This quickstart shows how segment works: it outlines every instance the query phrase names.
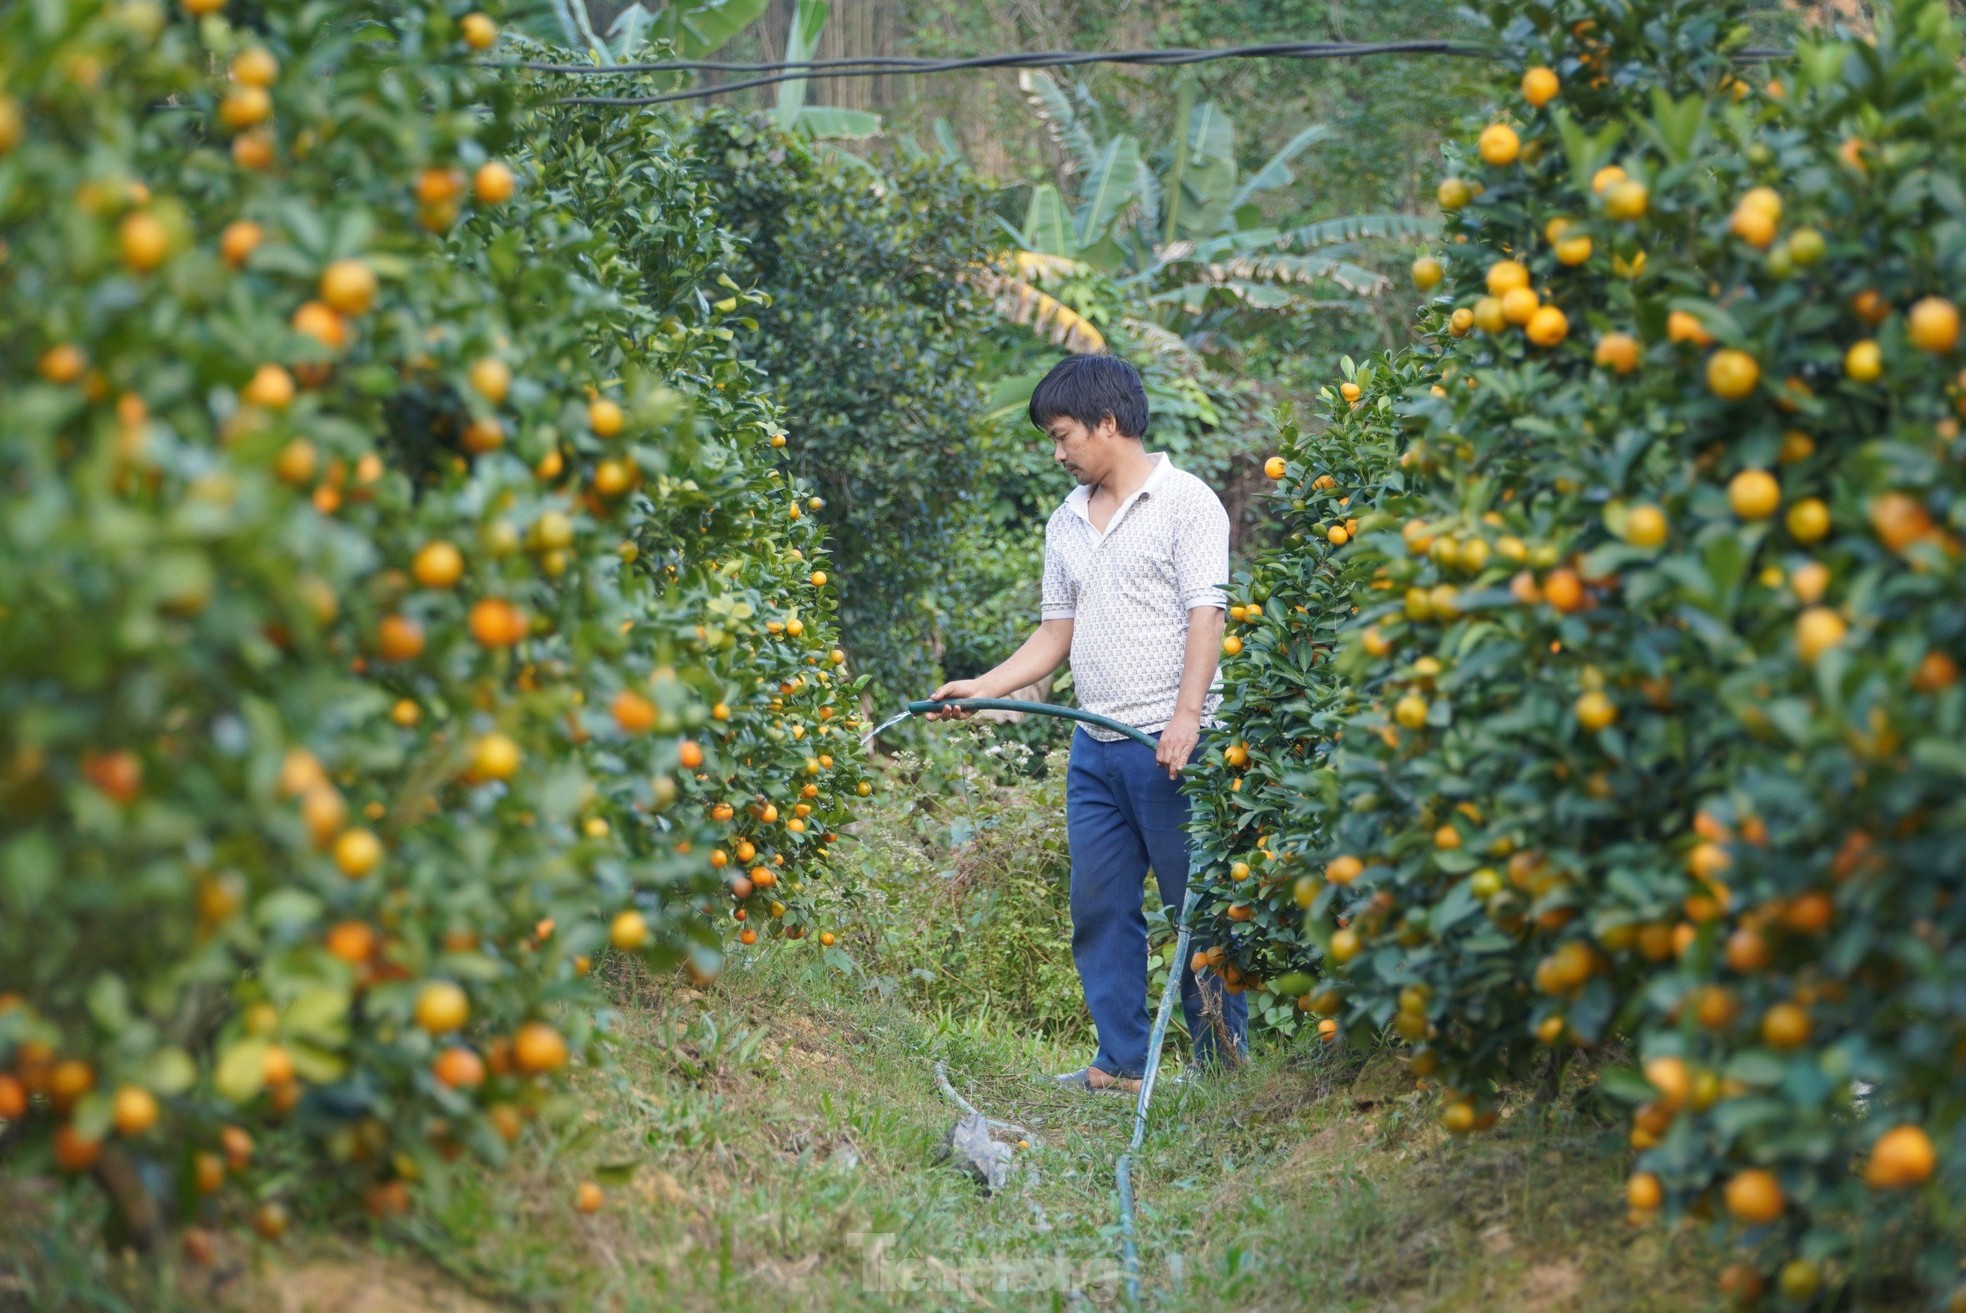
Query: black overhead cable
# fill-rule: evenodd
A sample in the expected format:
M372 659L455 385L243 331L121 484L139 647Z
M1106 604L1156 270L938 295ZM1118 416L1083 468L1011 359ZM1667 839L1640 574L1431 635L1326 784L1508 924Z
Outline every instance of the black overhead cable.
M1181 48L1109 52L1061 51L1016 52L974 57L918 57L881 55L780 62L732 62L679 59L603 66L586 63L515 61L512 66L536 71L583 74L640 72L714 71L733 72L772 72L790 70L825 70L864 65L888 69L913 67L933 72L953 67L1032 66L1099 61L1130 63L1182 62L1229 57L1293 56L1307 52L1352 53L1499 53L1492 48L1465 43L1432 41L1378 43L1308 42L1299 41L1216 48Z
M653 73L752 72L766 75L730 83L636 96L570 96L556 103L573 105L638 106L699 99L806 78L818 73L835 79L996 68L1053 68L1105 63L1159 66L1177 66L1226 59L1268 57L1302 59L1347 58L1382 55L1445 55L1499 58L1499 48L1445 40L1370 42L1283 42L1220 48L1184 48L1106 52L1066 51L1020 52L956 59L892 56L875 56L782 62L730 62L675 60L610 65L517 61L508 66L543 73L589 76ZM1736 61L1756 61L1784 57L1790 52L1774 49L1745 49L1732 55Z
M1453 41L1430 40L1370 43L1320 42L1275 43L1215 49L1187 48L1109 52L1061 51L1012 53L960 59L876 57L754 64L680 60L606 66L529 61L514 63L514 67L559 74L596 75L709 71L756 71L767 75L720 85L637 96L571 96L557 103L581 105L634 106L698 99L810 77L815 73L844 78L947 72L968 69L1069 67L1097 63L1175 66L1235 58L1344 58L1389 54L1494 57L1498 52L1494 48Z

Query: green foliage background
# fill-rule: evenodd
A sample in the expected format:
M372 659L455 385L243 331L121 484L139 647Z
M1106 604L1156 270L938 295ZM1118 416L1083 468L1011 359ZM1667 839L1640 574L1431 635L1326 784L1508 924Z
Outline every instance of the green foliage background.
M957 561L952 550L980 487L985 461L974 436L982 400L976 352L986 321L966 278L987 256L983 191L949 164L930 158L888 160L881 175L752 120L717 112L699 124L693 145L712 188L720 221L742 242L732 267L738 283L766 291L771 301L757 311L758 330L744 341L791 421L787 447L794 469L822 492L839 568L846 643L860 666L874 675L877 707L923 695L938 682L932 587Z

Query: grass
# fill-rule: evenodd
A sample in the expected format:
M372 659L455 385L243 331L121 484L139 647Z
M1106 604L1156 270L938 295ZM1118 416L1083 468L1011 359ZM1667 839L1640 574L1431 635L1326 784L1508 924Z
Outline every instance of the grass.
M1056 977L1062 930L1057 807L1040 786L1005 790L973 789L990 822L897 802L863 838L838 924L856 924L854 970L812 942L776 942L702 991L613 962L619 1066L576 1074L574 1119L557 1130L535 1125L503 1173L463 1165L420 1186L412 1215L365 1232L306 1230L273 1247L230 1236L214 1273L193 1278L128 1265L47 1238L84 1229L44 1193L0 1199L0 1209L45 1223L0 1234L0 1313L17 1309L271 1309L289 1313L526 1310L1053 1308L1120 1305L1114 1160L1131 1135L1132 1099L1065 1094L1043 1078L1084 1062L1091 1037ZM1247 1067L1196 1086L1162 1086L1135 1169L1144 1306L1162 1310L1679 1310L1713 1308L1717 1254L1696 1236L1627 1227L1620 1199L1627 1158L1615 1132L1568 1112L1511 1108L1493 1134L1450 1142L1392 1058L1261 1042ZM975 1105L1033 1132L1005 1190L993 1197L937 1155L957 1113L937 1090L935 1060ZM572 1207L581 1179L607 1182L607 1204L591 1216ZM946 866L955 885L921 877Z
M319 1284L351 1265L421 1293L411 1307L582 1309L866 1308L1064 1307L1074 1291L1097 1305L1119 1304L1114 1158L1131 1132L1131 1099L1064 1095L1037 1079L1084 1056L985 1025L931 1018L863 990L806 954L779 950L703 992L638 979L623 986L621 1072L578 1082L585 1118L566 1140L546 1140L507 1174L464 1173L417 1218L362 1244L303 1241L235 1292L235 1307L268 1307L297 1271ZM1271 1051L1215 1083L1161 1091L1136 1168L1145 1304L1168 1310L1682 1309L1712 1306L1713 1262L1694 1240L1627 1228L1618 1202L1621 1159L1604 1131L1528 1125L1528 1114L1506 1119L1493 1136L1448 1143L1391 1062ZM955 1114L934 1083L934 1058L946 1058L953 1083L989 1115L1027 1125L1038 1142L1020 1154L1009 1188L995 1198L934 1157ZM574 1183L605 1163L618 1169L604 1210L589 1217L570 1207Z

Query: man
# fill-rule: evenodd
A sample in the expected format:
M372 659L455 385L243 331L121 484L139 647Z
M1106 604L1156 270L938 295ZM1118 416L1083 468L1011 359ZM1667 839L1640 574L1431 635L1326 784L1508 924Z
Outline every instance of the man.
M1054 457L1079 483L1047 522L1040 626L1012 657L979 678L947 682L932 695L937 700L1003 696L1049 675L1070 657L1081 708L1155 734L1156 750L1114 732L1080 724L1073 737L1066 788L1074 958L1099 1039L1098 1053L1087 1067L1057 1078L1061 1085L1082 1090L1138 1090L1148 1052L1147 933L1141 886L1150 865L1171 915L1182 908L1189 869L1188 800L1179 792L1178 773L1191 761L1220 698L1217 665L1225 624L1229 523L1218 497L1198 478L1174 468L1166 454L1144 451L1150 408L1135 368L1112 356L1086 355L1064 359L1035 388L1029 418L1054 443ZM1226 994L1217 978L1204 989L1182 962L1181 1002L1199 1060L1217 1059L1225 1036L1238 1057L1245 1043L1247 1000Z

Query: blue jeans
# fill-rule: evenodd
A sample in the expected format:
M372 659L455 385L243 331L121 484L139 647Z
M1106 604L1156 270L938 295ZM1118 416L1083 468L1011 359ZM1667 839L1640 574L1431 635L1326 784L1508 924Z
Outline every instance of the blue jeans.
M1188 801L1149 748L1133 739L1100 742L1081 727L1073 737L1066 785L1073 954L1100 1044L1093 1065L1114 1076L1138 1078L1144 1074L1150 1029L1147 1001L1147 932L1142 886L1151 865L1170 920L1180 915L1189 872ZM1247 1000L1243 995L1229 995L1216 975L1202 986L1184 961L1179 963L1183 1011L1198 1060L1209 1061L1222 1055L1210 1012L1218 1013L1239 1057L1246 1047Z

